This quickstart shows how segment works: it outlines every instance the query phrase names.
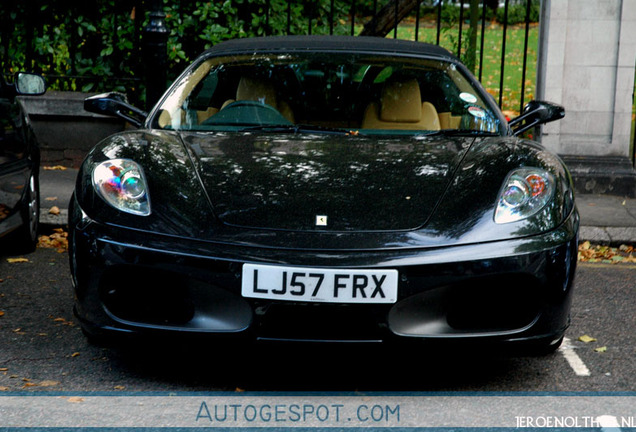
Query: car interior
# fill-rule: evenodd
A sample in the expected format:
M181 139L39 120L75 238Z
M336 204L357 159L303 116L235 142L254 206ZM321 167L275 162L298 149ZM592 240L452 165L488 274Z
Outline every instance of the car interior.
M429 101L422 101L420 88L416 78L405 80L399 80L391 79L384 84L380 101L369 104L365 110L361 126L362 129L405 129L428 130L440 130L440 121L436 108Z
M477 104L477 97L470 95L474 100L461 100L462 91L442 68L426 67L421 68L367 64L343 64L322 62L290 63L261 65L255 64L221 65L214 68L209 60L191 73L192 77L187 81L179 99L169 104L177 109L163 109L158 118L158 126L164 128L202 130L220 130L223 126L304 125L337 129L375 131L436 131L449 129L472 128L471 123L477 122L478 115L468 115L467 106L472 105L483 115L486 111ZM232 115L226 111L233 107ZM272 108L267 113L263 107Z

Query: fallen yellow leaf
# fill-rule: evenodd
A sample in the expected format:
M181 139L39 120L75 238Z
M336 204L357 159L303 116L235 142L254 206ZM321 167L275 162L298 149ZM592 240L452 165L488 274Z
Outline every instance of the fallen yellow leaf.
M607 351L607 347L605 346L601 347L599 347L594 349L595 352L599 352L600 353L605 352Z
M57 200L57 197L47 197L46 196L45 201L53 201Z
M39 386L45 387L49 387L56 386L60 384L60 382L51 380L44 380L39 383Z
M584 336L578 337L579 341L581 341L585 343L595 342L596 340L596 339L587 335L582 335Z
M58 208L60 207L54 206L50 208L49 213L50 214L55 215L59 215L60 213L60 209Z
M58 250L58 252L63 252L68 250L68 233L62 229L58 228L54 230L54 233L49 236L43 235L39 237L38 243L38 247L43 248L53 248Z
M68 402L75 403L79 403L84 402L84 399L82 397L78 397L77 396L73 397L69 397L67 400Z
M30 261L26 258L8 258L7 261L9 263L25 263Z
M5 312L1 311L0 312L0 317L4 316L5 314Z
M71 357L77 357L81 354L78 352L76 352L72 354Z
M117 390L124 390L125 388L125 386L121 385L118 385L114 386L114 389Z
M46 170L67 170L67 168L63 166L59 165L54 165L56 166L44 166L43 169Z
M74 323L65 319L65 318L60 317L58 318L54 318L53 321L62 325L70 326L74 326ZM52 318L52 317L53 316L49 317Z
M5 386L0 386L0 391L9 391L10 388Z

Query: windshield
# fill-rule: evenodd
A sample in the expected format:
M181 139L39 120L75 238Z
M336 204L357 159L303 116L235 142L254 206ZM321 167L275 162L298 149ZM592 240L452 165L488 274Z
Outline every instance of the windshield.
M445 131L458 131L496 133L500 130L500 118L485 100L482 91L476 88L454 63L445 61L387 56L312 52L314 53L264 54L210 58L199 63L180 78L155 112L150 124L155 128L192 131L230 131L279 129L327 131L339 131L355 134L418 134Z

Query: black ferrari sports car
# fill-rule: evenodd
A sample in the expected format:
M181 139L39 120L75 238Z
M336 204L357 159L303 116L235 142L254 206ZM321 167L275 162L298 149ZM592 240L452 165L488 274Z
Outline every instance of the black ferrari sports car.
M39 183L38 179L40 158L39 148L27 114L22 104L16 97L22 95L42 95L46 90L45 80L39 75L22 72L15 74L13 82L7 83L2 75L0 78L0 140L0 232L2 251L9 253L29 252L35 249L39 222Z
M85 100L86 110L123 117L138 127L112 136L94 146L82 164L69 212L71 264L76 299L75 312L87 334L96 337L119 335L204 335L263 341L384 342L439 340L514 343L545 352L557 348L567 328L576 262L579 218L575 205L571 177L560 159L536 143L518 137L526 129L563 117L564 109L548 102L529 102L521 116L508 122L494 102L460 61L444 49L423 43L366 37L286 36L228 41L205 52L177 79L149 114L130 106L122 94L102 94Z

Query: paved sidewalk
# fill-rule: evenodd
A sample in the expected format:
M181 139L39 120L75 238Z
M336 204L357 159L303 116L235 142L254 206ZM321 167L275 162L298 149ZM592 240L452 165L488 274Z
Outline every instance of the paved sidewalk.
M607 195L576 195L576 201L581 217L580 239L584 241L588 240L594 243L608 243L613 244L636 243L636 199L629 199Z
M41 202L40 223L46 225L63 226L67 224L68 214L68 207L73 191L78 171L77 169L53 170L47 170L40 168L40 196ZM52 207L57 207L60 212L56 215L49 212Z
M584 241L588 240L594 243L602 243L621 244L636 243L636 199L628 199L607 195L577 195L576 200L581 217L580 239ZM55 170L42 170L40 172L41 194L41 223L61 226L66 225L68 214L68 203L71 197L77 174L77 169ZM50 214L49 210L54 206L58 207L61 212L57 215Z

